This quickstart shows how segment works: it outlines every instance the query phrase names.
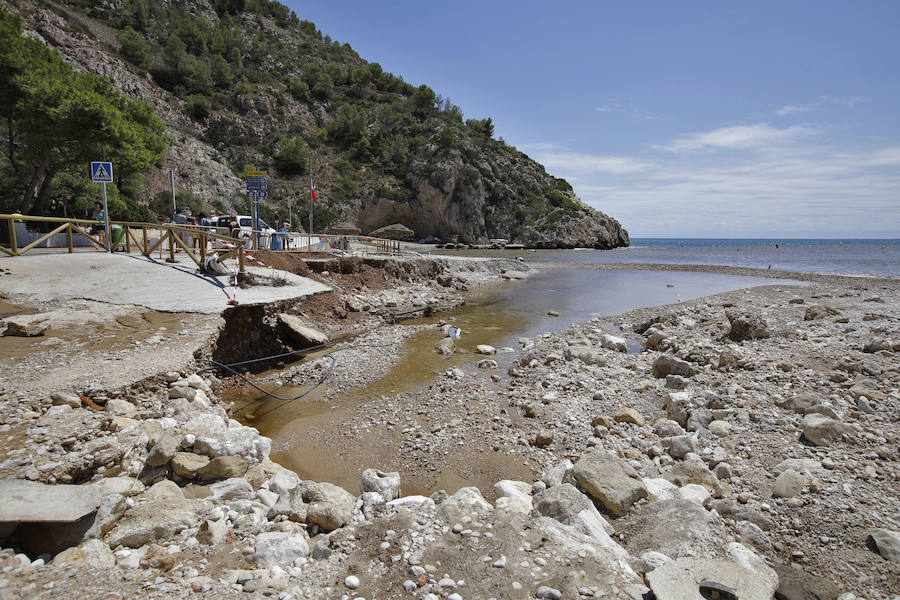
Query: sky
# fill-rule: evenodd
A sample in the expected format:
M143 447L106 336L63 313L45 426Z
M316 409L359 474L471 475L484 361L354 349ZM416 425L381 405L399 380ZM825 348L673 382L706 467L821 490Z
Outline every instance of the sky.
M287 1L300 18L312 21L325 35L352 46L360 56L416 85L424 83L462 108L465 118L493 118L496 135L544 165L551 174L568 179L581 200L619 220L633 237L900 238L900 2L894 0L857 2L822 0L732 2L658 1L610 2L457 0L453 2L328 0Z

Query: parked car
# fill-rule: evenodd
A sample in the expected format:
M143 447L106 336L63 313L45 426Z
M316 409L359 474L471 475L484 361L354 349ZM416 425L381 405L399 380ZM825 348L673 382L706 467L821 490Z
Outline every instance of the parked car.
M234 215L232 216L220 216L215 218L214 223L216 233L223 235L234 236L239 238L245 240L245 246L249 247L251 243L253 227L253 218L248 215ZM259 231L267 238L276 232L276 230L268 226L263 219L259 219ZM237 224L237 232L231 231L230 224L233 219Z

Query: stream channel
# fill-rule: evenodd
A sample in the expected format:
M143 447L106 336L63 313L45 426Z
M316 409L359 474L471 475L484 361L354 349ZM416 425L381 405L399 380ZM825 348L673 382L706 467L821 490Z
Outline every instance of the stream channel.
M440 488L450 492L467 485L477 485L486 496L492 495L491 485L501 479L522 479L532 481L534 465L524 464L520 455L466 448L450 448L449 467L437 473L425 473L401 456L400 436L403 423L376 425L348 440L348 423L369 403L384 403L397 394L411 393L434 380L437 375L456 365L468 372L476 371L475 363L485 357L474 352L478 343L496 346L497 374L507 379L507 368L521 350L520 338L530 338L542 333L562 330L574 323L617 314L638 308L676 303L732 290L763 285L804 285L794 281L699 272L676 272L556 268L546 265L529 278L476 289L467 295L465 304L449 311L408 321L403 324L431 325L407 338L396 364L384 378L353 390L341 397L324 399L325 384L300 400L284 403L258 393L224 398L244 407L235 417L273 439L273 459L307 479L332 482L358 494L361 471L368 467L400 471L404 494L428 494ZM435 350L443 335L435 325L442 319L462 329L462 337L456 342L458 352L444 357ZM296 396L309 388L288 385L281 387L265 386L282 397ZM640 351L640 341L624 331L630 353ZM273 381L280 372L270 370L259 377ZM548 316L548 311L559 312L559 317ZM341 368L339 353L336 368Z

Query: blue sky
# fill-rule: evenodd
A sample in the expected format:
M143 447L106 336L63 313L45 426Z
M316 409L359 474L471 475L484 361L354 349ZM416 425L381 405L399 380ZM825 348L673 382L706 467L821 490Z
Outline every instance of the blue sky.
M569 179L580 199L618 219L634 237L900 237L900 2L895 0L856 2L811 1L747 2L472 2L313 0L286 4L334 39L349 43L361 56L417 85L423 82L461 107L466 118L492 117L496 134L545 165L550 173Z

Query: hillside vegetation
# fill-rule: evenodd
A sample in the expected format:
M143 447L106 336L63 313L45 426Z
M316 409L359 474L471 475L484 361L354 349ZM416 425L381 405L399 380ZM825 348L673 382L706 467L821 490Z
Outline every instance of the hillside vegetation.
M44 168L36 158L43 146L32 145L28 121L18 116L36 90L10 67L4 76L20 94L3 94L5 155L2 165L4 207L59 214L62 194L74 199L76 207L86 206L98 193L85 176L87 160L108 158L119 164L111 214L141 219L172 211L165 170L174 168L180 203L195 210L247 211L241 177L248 168L268 169L270 197L263 202L262 216L286 215L288 197L306 215L310 165L315 173L319 201L315 206L315 229L348 219L366 232L397 221L414 229L417 237L459 235L466 241L478 243L497 236L529 244L610 247L628 244L627 234L614 220L580 203L567 181L548 175L542 166L495 137L491 118L467 119L460 108L425 85L416 86L359 57L349 44L338 43L280 3L267 0L190 0L163 3L146 0L118 0L101 4L86 0L20 2L6 9L21 15L26 33L41 41L20 39L19 45L33 52L40 42L56 50L79 71L67 76L76 88L99 89L110 80L123 94L107 93L146 148L139 158L123 155L122 148L134 146L127 139L74 144L78 150ZM44 174L36 203L31 180L43 167ZM129 111L144 119L144 133L132 126ZM5 37L14 37L9 13L4 19ZM167 124L167 134L161 137L157 117ZM95 123L103 114L77 115ZM54 168L54 177L47 181L46 170ZM73 91L68 102L78 102Z

